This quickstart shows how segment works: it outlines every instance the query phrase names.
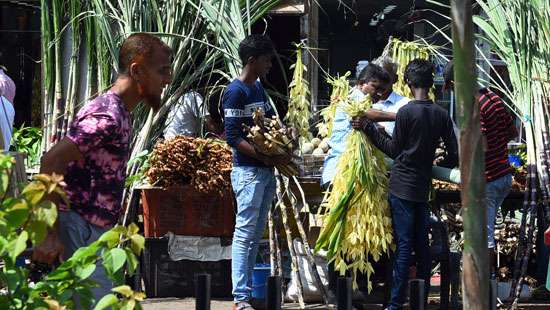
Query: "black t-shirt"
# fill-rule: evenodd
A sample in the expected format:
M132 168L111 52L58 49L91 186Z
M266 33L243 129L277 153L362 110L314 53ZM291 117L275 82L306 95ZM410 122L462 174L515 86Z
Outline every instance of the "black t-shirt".
M427 202L431 180L431 171L435 150L441 137L447 147L448 155L440 165L451 168L456 166L458 159L457 143L453 128L453 123L446 110L435 104L431 100L423 101L411 101L399 110L396 116L395 128L391 139L380 133L372 122L368 122L363 130L368 134L375 146L394 159L394 164L391 170L389 190L392 194L402 199L418 202Z

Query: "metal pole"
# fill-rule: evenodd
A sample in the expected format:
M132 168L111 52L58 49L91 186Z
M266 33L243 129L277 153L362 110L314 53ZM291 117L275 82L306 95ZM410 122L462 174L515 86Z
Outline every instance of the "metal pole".
M277 276L270 276L267 281L266 304L266 310L281 310L281 277Z
M475 99L474 95L476 91L476 78L474 72L474 55L472 9L471 0L451 0L451 6L455 92L457 103L460 134L461 199L462 203L464 224L463 275L463 303L464 309L475 310L484 310L489 308L488 295L489 269L487 249L487 224L486 207L484 202L485 190L483 139L480 130L480 111L479 104Z
M210 310L211 290L211 278L210 274L195 274L196 286L196 290L195 294L196 302L196 310Z
M410 292L409 296L410 304L410 308L414 310L425 310L425 281L422 279L413 279L409 281L409 288Z
M339 277L337 284L337 310L352 310L352 281L351 277Z

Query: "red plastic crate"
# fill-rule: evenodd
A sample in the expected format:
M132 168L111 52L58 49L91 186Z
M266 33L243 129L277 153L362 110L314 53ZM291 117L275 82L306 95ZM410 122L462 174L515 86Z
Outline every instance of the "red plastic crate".
M144 237L162 237L169 231L177 235L216 237L229 237L233 236L235 218L233 193L230 189L222 196L218 194L203 194L198 192L191 186L180 186L167 189L155 188L142 188L143 217L144 221Z

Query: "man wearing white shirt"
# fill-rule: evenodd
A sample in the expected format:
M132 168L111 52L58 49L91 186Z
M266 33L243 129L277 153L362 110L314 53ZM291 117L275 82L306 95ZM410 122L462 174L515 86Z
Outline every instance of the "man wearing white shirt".
M405 105L411 100L398 94L394 92L390 88L390 94L386 99L378 101L378 102L372 105L372 109L396 114L399 109ZM395 121L385 121L377 123L383 127L388 135L392 136L395 124ZM393 119L394 117L389 116Z
M0 93L0 129L1 133L0 148L1 149L8 151L10 147L13 129L13 125L15 113L14 107L10 101Z
M378 125L382 126L388 135L392 136L395 123L395 116L398 110L409 102L411 100L394 92L392 86L397 80L397 65L390 57L382 56L374 60L373 63L383 68L391 77L391 83L386 93L379 97L372 96L377 102L372 105L372 109L366 112L371 120L378 122Z
M171 139L178 135L184 135L193 137L197 137L201 135L202 125L205 124L207 132L218 133L218 131L210 116L208 109L201 95L195 91L191 91L184 94L172 108L166 120L166 127L164 130L164 139Z

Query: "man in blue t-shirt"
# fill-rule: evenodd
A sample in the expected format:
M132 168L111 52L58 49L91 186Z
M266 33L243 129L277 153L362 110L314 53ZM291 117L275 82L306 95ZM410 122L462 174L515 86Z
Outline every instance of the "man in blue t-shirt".
M279 156L269 157L259 153L247 140L242 124L253 126L252 114L258 108L264 111L266 117L270 117L276 113L269 103L259 79L267 74L272 66L271 58L274 54L274 48L270 39L262 35L250 35L239 44L239 55L244 66L241 75L228 85L223 95L222 102L224 114L227 143L233 148L233 170L231 174L232 187L236 197L237 205L236 223L232 247L232 278L234 302L233 309L240 310L254 310L250 304L252 288L252 273L258 250L258 243L265 229L268 212L272 204L276 188L276 183L273 171L275 165L288 163L291 159L286 156Z

